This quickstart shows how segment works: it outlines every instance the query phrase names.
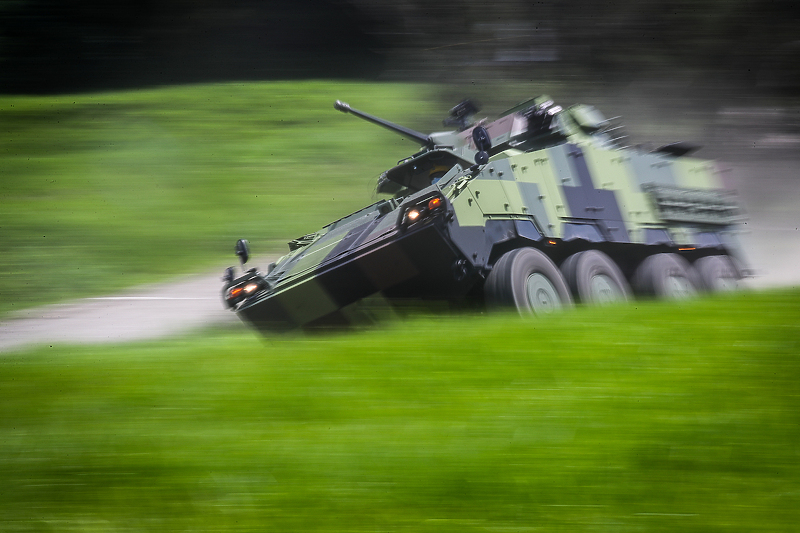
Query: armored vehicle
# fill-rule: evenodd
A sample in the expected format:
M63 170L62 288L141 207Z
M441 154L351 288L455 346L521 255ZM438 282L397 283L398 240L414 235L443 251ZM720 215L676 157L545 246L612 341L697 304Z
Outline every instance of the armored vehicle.
M225 272L223 294L225 304L261 330L286 329L319 323L366 297L379 293L389 301L408 298L454 302L472 301L538 315L579 302L598 304L630 299L633 293L675 299L699 292L734 288L744 273L735 234L742 215L732 191L724 190L716 163L691 157L694 145L676 143L653 149L626 146L617 120L608 120L591 105L556 106L549 97L540 96L510 109L494 121L472 120L478 108L467 100L452 109L446 123L453 131L424 134L392 123L337 102L334 108L390 129L420 144L420 150L383 173L376 188L386 198L288 243L290 252L263 272L251 267L237 278L232 267ZM249 253L246 240L235 245L244 270Z

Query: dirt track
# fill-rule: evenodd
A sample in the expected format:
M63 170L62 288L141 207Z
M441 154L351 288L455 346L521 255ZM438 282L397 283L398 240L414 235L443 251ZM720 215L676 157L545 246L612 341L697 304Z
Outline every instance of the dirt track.
M220 293L221 282L219 273L194 276L166 284L146 286L120 294L99 298L90 298L23 311L0 323L0 353L36 345L106 343L117 343L148 339L166 338L215 324L229 324L238 328L240 320L232 313L223 308ZM751 287L762 287L800 285L800 214L775 218L775 214L768 211L752 213L748 232L742 238L753 266L759 275L746 283Z
M118 343L146 339L164 338L211 325L230 323L236 325L240 322L234 314L224 309L220 295L221 284L220 273L210 275L197 275L171 283L141 287L121 294L98 298L90 298L32 309L16 313L13 318L0 323L0 352L13 350L36 344L57 344Z

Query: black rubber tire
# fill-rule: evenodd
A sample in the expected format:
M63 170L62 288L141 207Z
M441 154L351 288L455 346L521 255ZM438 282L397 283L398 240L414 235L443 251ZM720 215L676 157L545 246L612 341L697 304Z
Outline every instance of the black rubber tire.
M495 264L484 285L484 293L487 305L499 307L514 307L522 314L548 314L561 308L572 306L572 300L569 289L557 266L541 251L531 248L520 248L504 254Z
M720 292L733 291L739 289L739 282L742 277L736 266L729 256L725 255L715 255L701 258L694 262L694 267L699 277L701 284L701 290L709 292Z
M632 281L635 291L640 294L651 295L664 299L683 299L692 297L697 294L698 277L691 265L679 255L670 253L663 253L649 256L638 267Z
M591 305L604 305L631 300L631 289L624 275L614 261L605 253L595 250L588 250L571 255L561 266L562 273L574 297L583 303Z

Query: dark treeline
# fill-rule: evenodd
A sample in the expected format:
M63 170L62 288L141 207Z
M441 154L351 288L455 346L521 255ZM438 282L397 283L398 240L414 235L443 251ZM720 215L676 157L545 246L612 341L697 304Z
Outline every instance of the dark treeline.
M374 75L382 66L374 37L364 31L365 25L355 7L318 0L295 0L288 2L245 0L117 0L112 2L95 0L0 0L0 90L7 92L43 93L218 80Z
M370 77L391 76L415 79L438 79L450 72L472 72L489 69L520 70L543 64L599 75L623 76L650 70L693 69L736 80L746 85L793 91L800 89L800 20L790 0L569 0L488 2L473 0L296 0L287 3L271 0L118 0L114 2L91 0L1 0L0 5L0 91L42 93L215 80L315 77Z

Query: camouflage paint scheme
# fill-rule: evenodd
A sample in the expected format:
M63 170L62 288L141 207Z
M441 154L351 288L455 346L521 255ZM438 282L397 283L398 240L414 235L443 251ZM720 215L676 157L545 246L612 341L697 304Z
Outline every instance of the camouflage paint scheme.
M456 301L478 292L497 259L507 252L522 247L540 249L558 265L575 252L594 248L609 255L629 279L646 256L673 251L692 261L705 255L737 254L735 234L741 213L729 191L725 191L715 163L686 156L691 148L677 143L651 152L622 146L612 131L614 124L589 105L577 105L563 110L543 96L517 106L493 122L466 125L462 130L414 136L425 147L383 174L377 190L394 195L289 243L290 251L265 274L253 269L226 284L225 291L249 285L256 290L240 301L228 302L244 319L263 329L286 329L305 325L333 314L352 303L378 292L388 298L420 298ZM473 164L478 150L473 139L473 128L484 126L491 140L488 164ZM415 209L423 214L415 221L409 220L409 213ZM360 113L337 101L339 110ZM434 197L435 208L425 211Z

